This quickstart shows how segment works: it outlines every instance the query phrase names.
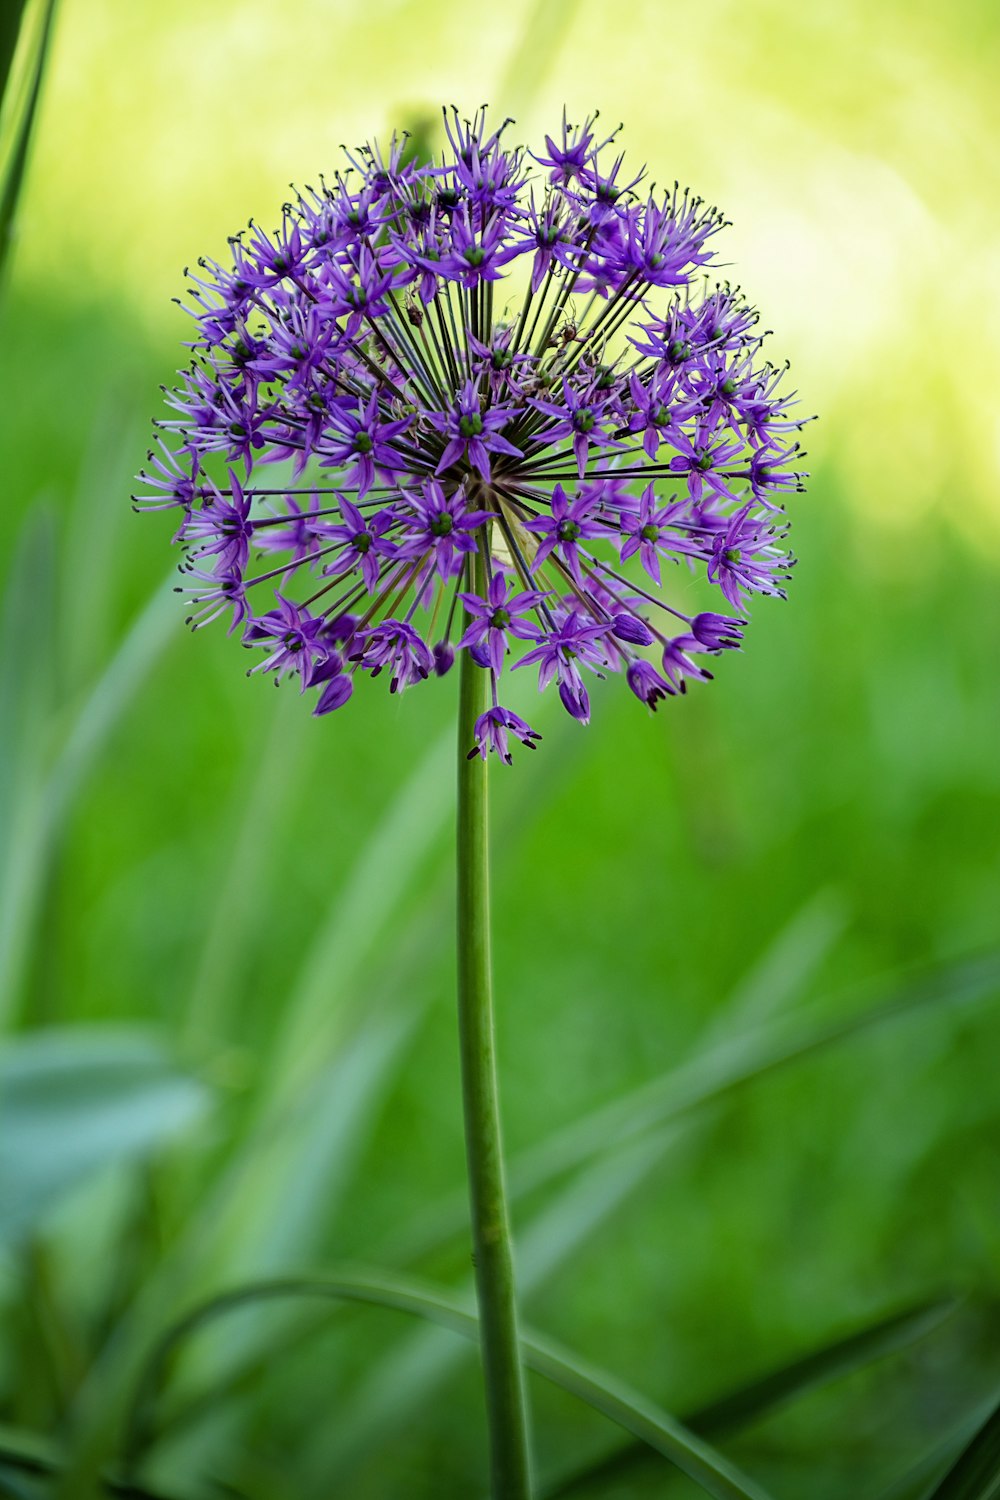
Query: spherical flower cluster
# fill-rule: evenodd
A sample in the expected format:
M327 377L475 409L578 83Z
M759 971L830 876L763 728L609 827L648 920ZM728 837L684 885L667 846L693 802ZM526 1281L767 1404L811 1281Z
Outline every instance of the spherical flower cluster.
M780 595L788 566L780 498L802 485L791 397L778 391L783 372L764 358L756 314L737 291L705 275L721 217L687 192L645 193L591 119L548 138L540 155L505 145L506 126L488 132L484 112L469 121L446 112L447 149L432 165L409 157L406 137L346 154L345 170L286 205L276 233L251 228L231 241L231 265L204 260L190 280L197 334L142 480L139 508L176 508L196 628L222 615L261 658L253 670L297 678L319 716L345 705L359 673L387 674L392 692L449 669L459 651L490 677L493 707L480 718L470 754L509 756L510 735L532 748L539 735L498 699L506 670L536 667L540 689L554 682L566 711L588 722L588 677L621 671L632 694L651 707L709 675L703 659L740 645L750 594ZM725 612L685 613L663 593L665 563L700 571L725 599Z

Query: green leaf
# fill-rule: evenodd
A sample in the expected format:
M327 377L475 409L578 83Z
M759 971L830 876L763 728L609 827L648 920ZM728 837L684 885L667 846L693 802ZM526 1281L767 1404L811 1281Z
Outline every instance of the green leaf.
M112 1165L140 1159L166 1143L204 1110L210 1097L202 1083L178 1071L159 1042L146 1034L88 1028L54 1029L25 1034L8 1041L0 1052L0 1234L9 1238L30 1231L61 1198L93 1174Z
M440 1325L478 1343L478 1319L466 1304L407 1278L347 1271L324 1278L282 1278L238 1288L207 1300L172 1326L157 1343L143 1372L129 1416L125 1446L126 1475L129 1479L155 1434L150 1418L163 1374L178 1346L199 1328L227 1312L256 1301L289 1297L309 1297L366 1303L409 1313ZM768 1500L765 1492L720 1454L667 1413L611 1375L535 1332L524 1331L520 1343L527 1366L592 1407L663 1455L718 1500Z
M944 1478L929 1492L927 1500L996 1500L1000 1495L1000 1403L998 1403Z
M905 1349L938 1327L959 1305L954 1299L932 1301L878 1320L851 1335L828 1344L745 1385L718 1400L685 1416L687 1427L704 1436L716 1436L748 1426L780 1405ZM647 1458L647 1449L634 1443L592 1463L576 1467L542 1491L545 1500L559 1500L586 1490L602 1494L608 1485L630 1473Z

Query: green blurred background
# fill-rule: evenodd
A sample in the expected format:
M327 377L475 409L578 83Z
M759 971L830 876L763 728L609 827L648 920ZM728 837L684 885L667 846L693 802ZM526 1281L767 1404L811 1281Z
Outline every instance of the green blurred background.
M205 1292L283 1270L375 1261L465 1285L450 870L453 678L395 700L374 686L336 718L313 722L293 695L244 678L244 656L221 629L190 637L171 589L170 518L135 519L127 498L188 325L174 306L184 268L254 216L269 227L291 181L313 181L349 145L402 124L433 131L440 102L512 113L525 142L595 107L657 180L688 182L732 218L722 251L787 357L808 411L811 486L791 507L797 567L788 603L760 602L745 655L720 660L715 682L649 717L612 682L597 694L589 731L529 700L544 745L494 776L497 974L503 1097L526 1317L681 1413L897 1310L960 1295L927 1334L718 1438L779 1500L920 1495L1000 1390L1000 1143L998 945L1000 410L1000 21L995 4L846 0L666 3L266 0L62 0L0 320L2 474L0 577L6 588L0 722L0 1494L49 1493L17 1454L82 1475L114 1458L125 1394L153 1334ZM484 1422L469 1352L389 1314L299 1306L241 1313L200 1336L171 1371L148 1475L169 1496L448 1500L482 1493ZM551 1490L623 1442L599 1416L533 1384L539 1468ZM625 1498L697 1493L661 1461L626 1459L558 1493ZM898 999L900 1015L866 1026L873 1007Z

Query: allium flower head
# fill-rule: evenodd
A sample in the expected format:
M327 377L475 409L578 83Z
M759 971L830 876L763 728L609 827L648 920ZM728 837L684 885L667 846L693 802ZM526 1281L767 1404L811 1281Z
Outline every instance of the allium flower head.
M789 564L781 498L803 484L792 396L779 390L784 371L767 360L755 313L738 292L708 275L722 219L688 191L655 192L589 119L576 128L565 119L537 153L508 144L509 123L488 131L484 111L469 120L445 112L446 150L432 163L411 158L405 136L347 153L343 169L286 205L274 233L252 226L230 242L229 265L203 259L191 279L192 361L172 391L136 505L176 511L195 628L224 615L261 659L253 670L296 679L320 716L348 703L358 674L385 675L393 691L447 672L461 651L491 679L493 707L480 718L470 754L509 756L510 736L532 748L539 735L496 697L507 664L537 667L540 689L553 683L568 713L585 723L591 714L587 681L620 672L634 696L651 707L710 677L702 659L740 646L752 594L781 595ZM702 578L670 596L664 578L670 563ZM700 589L705 601L689 615L679 604ZM726 613L710 608L713 588L724 596Z

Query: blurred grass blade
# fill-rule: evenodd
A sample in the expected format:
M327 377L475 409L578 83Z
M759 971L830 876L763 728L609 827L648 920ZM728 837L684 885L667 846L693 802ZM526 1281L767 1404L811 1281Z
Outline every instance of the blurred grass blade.
M0 1496L4 1496L6 1500L37 1500L37 1492L36 1488L8 1473L4 1473L0 1468Z
M1000 1403L998 1403L944 1478L928 1493L927 1500L996 1500L1000 1495Z
M829 1344L750 1383L684 1417L685 1425L703 1436L714 1438L747 1426L782 1405L907 1348L933 1331L957 1309L957 1300L935 1300L880 1319L861 1330ZM627 1478L647 1460L647 1450L640 1444L630 1444L592 1463L575 1468L541 1491L544 1500L565 1500L583 1492L601 1494Z
M26 0L5 0L5 4L0 8L0 111L3 105L12 70L13 62L21 27Z
M234 780L230 814L233 831L222 854L214 904L208 920L180 1024L182 1040L196 1049L208 1048L228 1038L235 988L244 978L243 958L259 925L259 912L247 898L247 890L266 886L266 872L276 866L275 843L279 831L284 830L291 802L300 789L300 766L307 741L303 733L301 705L279 694L264 749L254 744L245 774Z
M698 1430L707 1434L715 1434L743 1427L782 1404L798 1398L815 1387L827 1384L908 1348L935 1330L955 1312L960 1303L956 1298L930 1300L875 1321L867 1327L821 1348L748 1384L699 1410L691 1419Z
M96 1172L116 1163L139 1159L172 1138L208 1107L209 1095L203 1084L178 1070L157 1040L141 1033L106 1030L93 1026L48 1030L20 1035L0 1048L0 1235L14 1238L33 1228L60 1198Z
M536 0L533 10L523 26L518 42L504 70L495 99L497 109L502 113L519 113L530 107L538 95L540 85L549 71L555 66L560 48L579 7L578 0Z
M721 1044L653 1080L623 1098L597 1110L514 1159L511 1168L512 1191L520 1193L542 1186L555 1176L604 1151L631 1141L647 1131L715 1100L779 1068L856 1037L879 1026L906 1018L932 1006L970 1003L1000 992L1000 952L994 952L914 977L910 985L892 998L853 1016L836 1019L805 1020L795 1015Z
M994 996L1000 991L1000 952L982 955L917 976L900 993L857 1014L842 1019L782 1017L745 1034L723 1040L609 1104L604 1105L550 1135L546 1140L510 1158L508 1188L513 1199L535 1191L600 1155L619 1148L672 1121L720 1101L738 1089L792 1063L934 1006L971 1003ZM397 1258L416 1258L431 1252L465 1229L466 1207L463 1193L459 1189L423 1214L394 1251Z
M949 1469L996 1407L997 1397L993 1395L951 1428L945 1436L934 1443L911 1468L879 1495L878 1500L927 1500L928 1495Z
M42 0L37 35L32 44L23 99L14 102L16 112L11 140L0 169L0 276L2 276L12 242L14 220L25 175L31 139L39 104L43 76L50 44L56 0ZM9 67L17 48L15 42L4 83L4 103L9 104L11 87L17 83ZM32 18L29 8L26 18L22 15L22 25L30 25ZM5 23L4 46L10 41ZM11 9L23 9L15 3ZM5 0L5 5L10 5L11 0Z
M730 1034L736 1025L747 1027L765 1022L802 996L810 979L845 932L850 912L844 896L836 888L828 887L817 891L779 931L758 959L739 982L711 1024L707 1035L712 1039Z
M318 1487L324 1473L343 1473L378 1442L378 1433L400 1427L429 1402L461 1362L466 1352L431 1328L404 1335L370 1365L343 1409L344 1422L324 1438L317 1438L309 1466ZM677 1135L676 1127L635 1144L612 1159L600 1159L567 1184L524 1228L516 1226L515 1249L519 1300L522 1306L546 1283L646 1178ZM463 1295L474 1296L471 1278L463 1288Z
M478 1343L478 1320L466 1303L396 1275L347 1272L320 1278L283 1278L242 1287L209 1299L169 1329L152 1351L137 1389L128 1420L124 1452L128 1478L155 1435L149 1412L158 1394L162 1374L179 1345L200 1327L229 1311L259 1300L304 1296L366 1303L405 1312L433 1322ZM538 1334L526 1331L521 1341L527 1366L628 1430L677 1466L717 1500L769 1500L765 1492L701 1439L655 1405L612 1376Z
M73 720L62 750L53 768L46 790L46 818L49 837L55 833L68 807L114 727L147 678L153 662L176 632L179 623L174 585L175 574L172 570L165 582L153 592L144 608L134 619L111 660L83 702Z
M51 597L55 572L54 545L47 529L44 547L31 543L12 577L5 614L4 641L16 630L20 649L3 651L5 681L0 684L0 723L17 725L20 741L31 747L32 754L21 756L22 775L18 777L16 750L0 745L0 828L10 825L4 841L5 864L0 889L0 1024L9 1019L20 999L26 959L37 918L48 859L62 821L113 728L134 697L176 625L176 601L170 583L156 590L74 717L63 746L47 779L40 785L38 747L45 739L39 712L24 701L37 695L47 676L49 641L42 626L25 631L24 620L45 621L53 614L42 602Z
M418 763L332 895L328 918L307 954L288 1004L288 1017L272 1050L259 1098L233 1153L205 1192L178 1242L173 1246L97 1358L78 1394L69 1440L71 1477L56 1492L65 1500L90 1492L114 1441L118 1417L141 1356L149 1323L213 1283L212 1269L218 1262L220 1232L255 1199L257 1158L298 1111L304 1093L316 1084L337 1054L337 1042L348 1033L362 997L371 1006L372 984L351 985L370 949L389 927L395 932L390 954L399 951L400 909L413 892L430 853L451 816L453 739L449 730ZM438 930L424 910L429 896L440 899L438 886L424 882L415 897L419 904L421 941L435 940ZM407 998L406 986L398 985L398 993Z
M378 938L398 919L398 908L412 889L417 876L451 816L454 795L451 775L452 735L449 729L431 747L408 778L333 895L327 920L311 947L288 1002L261 1108L265 1116L295 1098L330 1056L337 1035L347 1028L353 1008L352 982Z
M238 1221L232 1244L230 1275L260 1275L296 1260L308 1259L318 1250L321 1228L341 1202L405 1052L404 1048L420 1016L412 1010L372 1019L342 1049L301 1102L301 1108L274 1154L267 1173L256 1172L250 1213Z
M37 892L43 864L39 832L44 806L39 750L52 703L53 619L56 570L54 524L46 508L35 507L24 520L9 570L0 623L0 1029L14 1006L30 944Z
M556 1139L555 1170L540 1177L537 1168L539 1157L547 1167L549 1156L545 1145L532 1153L536 1170L526 1174L515 1157L510 1176L516 1188L540 1186L566 1169L592 1163L588 1171L538 1217L536 1223L516 1233L519 1288L523 1300L603 1222L674 1143L678 1122L693 1109L724 1096L730 1089L768 1069L884 1019L903 1014L943 992L940 976L851 1021L766 1029L757 1037L719 1046L691 1064L638 1091L638 1108L633 1110L631 1099L602 1110ZM345 1423L318 1445L311 1471L318 1485L324 1472L341 1469L363 1453L377 1431L404 1420L450 1374L458 1357L454 1348L427 1331L405 1339L375 1364L352 1397ZM951 998L979 993L1000 982L1000 956L950 969L944 991ZM464 1232L466 1211L460 1204L452 1227Z

